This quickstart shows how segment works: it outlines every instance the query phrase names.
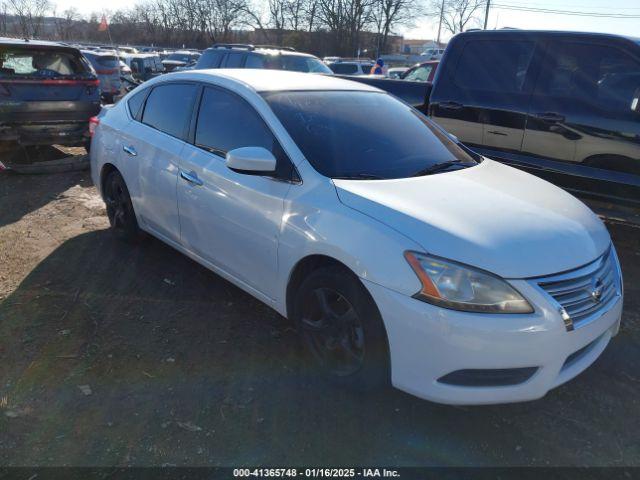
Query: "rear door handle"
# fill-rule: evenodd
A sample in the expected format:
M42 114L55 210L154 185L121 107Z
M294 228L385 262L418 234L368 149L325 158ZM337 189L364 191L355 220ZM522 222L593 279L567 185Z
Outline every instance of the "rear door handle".
M134 147L130 146L123 145L123 151L127 153L128 155L133 156L137 156L137 152Z
M538 113L534 115L534 117L545 122L552 123L561 123L565 122L565 117L562 115L552 112L546 112L544 113Z
M457 102L449 101L447 102L443 102L439 104L440 107L446 110L459 110L463 108L463 105Z
M198 178L197 174L193 171L188 173L182 170L180 172L180 176L185 180L191 184L198 186L202 186L203 185L203 181Z

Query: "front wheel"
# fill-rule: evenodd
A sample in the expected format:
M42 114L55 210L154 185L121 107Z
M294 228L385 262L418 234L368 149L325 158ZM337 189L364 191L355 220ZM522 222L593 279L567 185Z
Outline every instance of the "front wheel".
M295 295L293 316L298 326L301 338L315 363L320 367L324 375L340 383L367 390L388 384L389 376L388 343L381 316L371 296L356 276L345 268L332 266L322 268L312 273L303 282Z
M142 233L138 225L129 193L125 182L121 175L118 171L112 171L108 175L105 181L105 190L104 195L107 213L112 230L116 237L127 242L133 242L137 241L142 237Z

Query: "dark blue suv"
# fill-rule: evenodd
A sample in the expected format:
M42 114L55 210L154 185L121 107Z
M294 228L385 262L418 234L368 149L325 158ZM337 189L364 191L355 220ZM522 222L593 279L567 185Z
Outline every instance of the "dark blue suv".
M0 147L6 148L17 143L21 145L51 145L55 144L73 146L86 144L89 139L88 131L89 119L100 111L100 100L99 81L93 69L77 49L58 43L24 40L0 39Z

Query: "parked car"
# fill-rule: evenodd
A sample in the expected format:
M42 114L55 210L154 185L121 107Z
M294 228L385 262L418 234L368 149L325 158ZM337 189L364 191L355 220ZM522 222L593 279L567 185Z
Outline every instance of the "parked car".
M408 81L425 82L432 82L435 76L439 61L429 61L414 65L414 66L404 72L399 78Z
M104 197L113 233L124 240L135 241L143 229L242 288L296 323L302 338L323 372L350 386L371 387L388 383L420 397L444 403L472 404L523 401L537 398L586 369L602 352L619 327L622 304L622 280L615 250L604 225L586 206L566 192L524 172L481 157L450 138L440 127L405 103L377 89L331 76L241 69L181 72L148 81L100 116L91 145L92 179Z
M105 103L113 103L113 98L120 93L121 85L120 60L114 51L94 51L82 50L82 54L92 65L100 81L101 100Z
M410 68L408 67L393 67L388 69L387 74L388 78L395 79L400 79L405 72Z
M28 40L0 39L0 116L0 146L17 143L21 145L82 145L88 141L89 118L97 114L100 109L99 81L91 66L78 49L57 43Z
M201 56L199 53L190 51L177 51L170 54L164 59L162 60L162 64L166 72L170 72L174 70L178 67L184 67L196 64Z
M373 63L369 63L356 61L338 61L333 63L328 64L329 68L336 74L351 75L369 75L372 67L373 67Z
M509 30L468 32L454 36L440 63L433 83L404 82L358 77L353 79L387 90L427 113L448 131L479 153L542 177L578 195L612 204L640 208L640 64L640 42L636 39L610 34Z
M128 55L133 54L137 54L140 52L135 47L121 46L120 46L116 48L119 52L119 54Z
M241 68L286 70L310 73L320 73L331 74L332 72L322 61L313 55L297 52L293 48L262 45L232 44L217 44L205 51L196 65L196 69L225 68Z
M164 71L164 67L158 54L150 54L136 54L123 56L122 59L130 68L134 79L138 81L145 81L156 76L161 75Z
M441 59L446 49L442 48L430 48L421 53L421 56L425 58L425 60L437 60Z

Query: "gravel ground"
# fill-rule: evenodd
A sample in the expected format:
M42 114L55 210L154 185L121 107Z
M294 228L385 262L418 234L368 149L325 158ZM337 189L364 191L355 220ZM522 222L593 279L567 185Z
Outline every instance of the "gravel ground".
M582 375L537 401L522 404L466 408L436 405L391 389L364 397L320 381L302 359L290 323L229 283L153 238L136 247L120 244L108 232L104 208L86 172L36 176L0 174L0 459L0 465L69 465L96 466L155 465L513 465L640 465L640 228L609 224L626 275L624 326L600 359Z

